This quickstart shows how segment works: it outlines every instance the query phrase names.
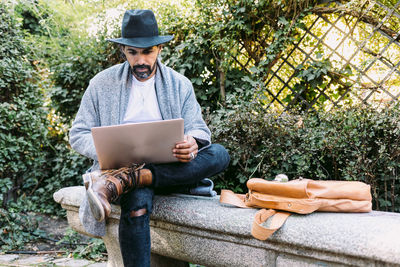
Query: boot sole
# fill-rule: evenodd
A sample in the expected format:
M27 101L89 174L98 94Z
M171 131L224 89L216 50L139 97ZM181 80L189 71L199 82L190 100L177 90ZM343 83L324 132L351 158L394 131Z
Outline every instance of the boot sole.
M105 214L103 206L102 206L100 201L97 196L94 192L92 188L92 179L90 173L88 173L83 175L84 185L85 183L87 197L90 209L94 218L98 221L101 222L105 219Z

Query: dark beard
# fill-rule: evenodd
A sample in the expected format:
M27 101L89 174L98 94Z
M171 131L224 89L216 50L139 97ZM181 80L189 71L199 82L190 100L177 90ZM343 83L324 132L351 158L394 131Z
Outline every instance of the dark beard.
M153 68L149 67L151 66L149 65L141 64L143 65L137 65L132 67L132 71L133 75L137 77L139 79L145 79L149 77L152 73L154 70L156 66L156 64L153 65ZM136 71L140 68L144 68L147 69L146 71L142 72Z

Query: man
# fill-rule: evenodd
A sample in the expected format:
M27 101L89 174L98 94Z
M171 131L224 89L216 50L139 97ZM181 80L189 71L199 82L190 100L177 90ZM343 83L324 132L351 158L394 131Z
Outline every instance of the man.
M229 163L229 155L222 146L210 143L210 132L201 115L201 109L195 97L192 85L188 79L162 64L158 58L163 44L171 40L174 36L159 36L157 24L153 12L149 10L128 10L124 15L121 32L122 38L108 40L119 44L127 62L116 65L97 74L91 81L85 93L70 132L70 141L72 148L84 155L93 159L94 163L89 172L83 175L87 191L86 198L80 209L80 219L88 232L97 236L105 234L105 220L111 211L110 202L120 201L121 209L119 232L120 246L125 266L150 266L150 229L149 224L154 190L170 189L179 186L191 186L206 177L212 176L224 170ZM145 164L114 170L100 171L91 133L91 127L170 119L184 118L185 140L177 144L171 153L178 159L178 163L158 164Z

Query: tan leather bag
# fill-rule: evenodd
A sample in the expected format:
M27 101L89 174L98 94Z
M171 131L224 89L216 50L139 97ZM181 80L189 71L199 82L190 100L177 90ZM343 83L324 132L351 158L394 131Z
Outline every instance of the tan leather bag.
M265 240L283 225L291 212L302 214L307 214L316 211L341 212L370 212L372 208L370 186L362 182L354 181L319 181L307 179L301 179L284 182L269 181L258 178L253 178L248 180L247 185L249 191L246 195L236 194L229 190L222 190L220 200L221 203L231 204L239 207L246 208L254 207L263 209L256 213L252 228L252 234L256 239ZM261 225L272 216L269 222L269 226Z

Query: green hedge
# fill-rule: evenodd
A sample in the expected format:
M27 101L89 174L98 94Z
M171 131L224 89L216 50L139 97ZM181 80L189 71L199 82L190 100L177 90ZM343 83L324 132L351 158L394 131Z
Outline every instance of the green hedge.
M81 98L88 85L90 80L99 72L119 62L120 58L119 47L105 40L105 36L89 37L85 37L75 38L70 36L64 40L60 40L61 47L55 52L49 60L50 67L53 74L51 78L54 83L54 87L50 91L50 95L52 102L52 106L65 122L69 123L74 119L75 115L78 110Z
M256 111L250 107L241 107L226 113L214 115L211 124L214 135L214 141L222 143L229 150L232 161L225 175L217 178L216 183L218 188L231 188L237 191L246 191L245 183L248 178L257 177L272 179L278 174L285 173L292 179L300 177L327 180L353 180L366 182L371 185L374 209L400 212L400 180L398 176L400 168L400 109L398 104L381 110L370 107L361 107L343 108L326 112L322 111L306 114L283 114L279 116L260 109Z
M2 192L10 194L15 198L21 191L32 186L42 175L42 171L45 176L47 171L46 162L46 154L41 153L47 142L46 136L47 134L46 111L44 107L43 93L37 85L38 77L32 64L28 61L26 56L28 52L24 46L24 42L23 34L19 28L20 26L6 7L0 4L0 41L1 45L0 54L0 86L1 90L0 117L0 177L1 175L0 185ZM0 199L6 207L6 202L10 196L3 196Z
M29 59L32 52L25 38L25 34L21 24L15 18L15 14L7 6L0 2L0 74L0 207L0 250L7 250L22 247L25 243L37 238L41 233L27 212L31 211L55 214L60 214L61 210L51 197L57 189L67 186L81 184L80 176L88 166L88 161L70 150L63 131L57 128L57 123L51 115L51 109L46 103L47 97L42 79L39 74L36 63Z

